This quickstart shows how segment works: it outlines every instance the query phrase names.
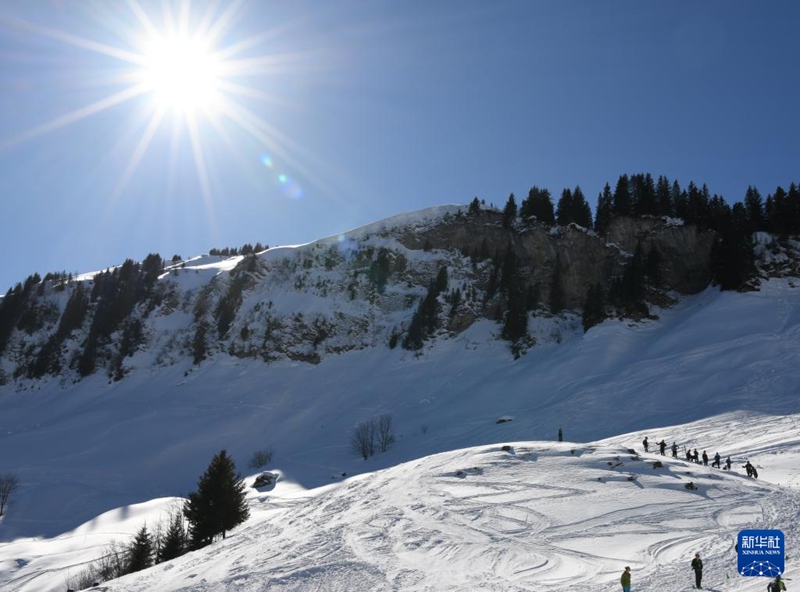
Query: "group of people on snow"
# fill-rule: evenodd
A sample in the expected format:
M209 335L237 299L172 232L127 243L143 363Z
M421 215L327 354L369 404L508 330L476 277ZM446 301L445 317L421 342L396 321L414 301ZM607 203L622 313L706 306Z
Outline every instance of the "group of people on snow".
M700 456L698 450L687 448L685 451L685 457L687 462L694 462L708 467L709 462L709 457L705 449ZM748 461L743 466L745 469L748 477L758 478L758 473L755 467ZM711 467L723 468L722 459L718 451L716 452L711 463ZM668 445L663 438L657 445L661 455L666 457L666 450ZM674 441L670 448L673 458L678 458L679 447ZM730 470L732 466L732 461L729 455L724 464L724 470ZM642 442L645 452L649 452L649 443L647 435Z
M691 568L694 572L695 578L695 589L702 589L702 581L703 563L699 552L697 552L691 562ZM627 565L620 578L620 582L622 586L623 592L631 592L631 568ZM768 586L768 592L781 592L786 591L786 585L779 574Z

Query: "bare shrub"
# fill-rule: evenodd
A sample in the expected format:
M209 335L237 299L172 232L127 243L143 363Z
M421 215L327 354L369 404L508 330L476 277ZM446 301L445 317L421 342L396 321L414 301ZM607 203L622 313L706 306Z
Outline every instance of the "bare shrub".
M4 515L4 510L12 495L19 488L19 477L14 473L4 473L0 475L0 516Z
M366 420L357 424L354 429L350 439L351 450L356 454L360 455L365 460L374 454L375 446L375 420Z
M381 452L386 452L395 441L393 430L393 425L392 416L388 414L384 414L377 418L376 434L377 432L377 441Z
M389 414L384 414L376 418L372 418L361 422L356 425L351 436L350 445L353 452L366 460L375 453L376 445L380 450L380 452L386 452L395 441L392 416Z
M272 462L273 456L273 451L270 449L264 449L266 450L255 451L248 464L249 467L255 469L260 469Z

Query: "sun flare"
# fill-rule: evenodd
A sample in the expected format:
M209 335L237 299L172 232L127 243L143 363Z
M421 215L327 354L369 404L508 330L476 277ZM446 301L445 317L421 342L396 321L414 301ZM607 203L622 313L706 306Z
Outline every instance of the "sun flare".
M116 11L107 31L117 36L101 40L0 15L0 25L21 31L32 37L48 39L72 48L77 56L81 51L108 61L105 65L87 73L85 78L103 82L92 89L111 89L91 96L84 104L31 127L11 138L0 138L0 149L44 135L128 103L136 106L124 135L129 141L131 152L113 192L115 198L123 193L157 138L169 134L171 176L176 177L175 167L184 143L188 144L202 196L210 203L212 192L207 152L212 144L229 147L232 154L243 154L235 137L243 132L259 145L254 161L258 163L258 154L270 153L299 168L299 164L291 152L301 149L269 119L269 110L263 107L281 99L264 89L263 82L266 77L279 75L291 65L294 72L303 65L304 54L278 52L278 31L263 31L247 36L237 27L246 12L243 0L227 3L213 2L193 9L192 0L164 1L159 9L141 0L126 0L129 13L124 26L120 26ZM286 174L274 168L271 159L269 169L283 192L295 199L303 195L300 186Z
M159 37L150 41L144 53L141 75L144 88L153 95L159 107L184 114L200 111L211 115L220 101L221 65L207 42L197 39L189 39L178 37Z

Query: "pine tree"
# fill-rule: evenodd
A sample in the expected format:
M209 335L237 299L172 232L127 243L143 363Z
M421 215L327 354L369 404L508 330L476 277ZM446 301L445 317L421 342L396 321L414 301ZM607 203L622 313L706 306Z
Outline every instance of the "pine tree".
M749 232L754 232L764 230L765 222L763 200L758 190L754 187L748 186L745 196L744 205L747 213L748 225Z
M556 207L556 221L559 226L565 226L574 221L573 212L573 196L571 190L566 187L562 192L562 193Z
M515 342L528 335L528 319L526 298L527 294L523 279L520 272L518 259L512 245L509 246L502 264L501 287L506 297L507 306L501 335L504 339Z
M184 506L183 511L189 525L190 542L193 548L200 548L213 542L214 538L220 534L224 540L227 531L244 522L250 516L245 496L244 485L240 475L236 474L235 463L224 449L212 458L213 459L199 480L197 491L189 494L189 498Z
M582 321L584 332L588 331L592 327L602 322L605 318L605 295L601 285L595 283L590 286L583 304Z
M505 206L503 214L502 223L503 227L508 229L512 227L517 215L517 207L514 194L511 193Z
M177 512L171 515L169 525L164 537L161 541L157 553L157 562L169 561L182 555L186 552L188 544L186 531L183 519L180 513Z
M129 553L126 573L131 573L145 569L153 565L154 547L152 537L148 531L145 524L137 533L132 543L129 548Z
M755 266L753 252L752 234L747 231L748 217L745 206L741 203L737 203L733 206L729 223L722 229L719 243L716 248L713 257L716 269L715 283L719 284L722 290L736 290L745 286L755 273Z
M613 205L612 210L614 215L625 216L632 214L632 208L630 191L629 186L629 179L627 175L621 175L618 180L613 197Z
M520 215L527 224L537 221L549 226L553 226L555 222L554 208L549 190L543 189L533 186L529 191L528 197L522 203L520 210Z
M593 224L592 219L592 215L590 206L579 186L576 186L573 192L573 221L580 226L587 229L591 229Z
M598 196L595 218L595 229L599 234L604 234L613 216L613 196L611 192L610 185L606 183L602 192Z
M674 207L671 198L671 194L669 180L663 175L658 178L656 185L657 214L664 216L674 216Z
M651 175L648 173L632 175L630 179L631 199L634 214L638 216L647 215L652 215L657 213L656 193L655 185Z

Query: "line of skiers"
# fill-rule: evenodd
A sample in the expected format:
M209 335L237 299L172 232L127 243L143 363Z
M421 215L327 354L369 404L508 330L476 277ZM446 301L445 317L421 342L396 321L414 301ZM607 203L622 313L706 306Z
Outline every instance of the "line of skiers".
M694 462L700 464L702 459L702 464L707 467L709 463L709 457L706 451L703 451L702 456L699 455L696 447L694 450L688 449L685 450L685 457L688 462ZM746 469L747 477L758 478L758 473L755 467L748 461L742 466ZM723 468L720 455L717 451L710 466L719 468ZM666 456L666 450L668 446L663 438L657 445L662 456ZM674 441L670 448L673 458L678 458L679 447ZM724 470L730 470L732 466L732 462L729 455L724 464ZM649 446L648 437L645 437L642 443L644 448L645 452L649 452Z

